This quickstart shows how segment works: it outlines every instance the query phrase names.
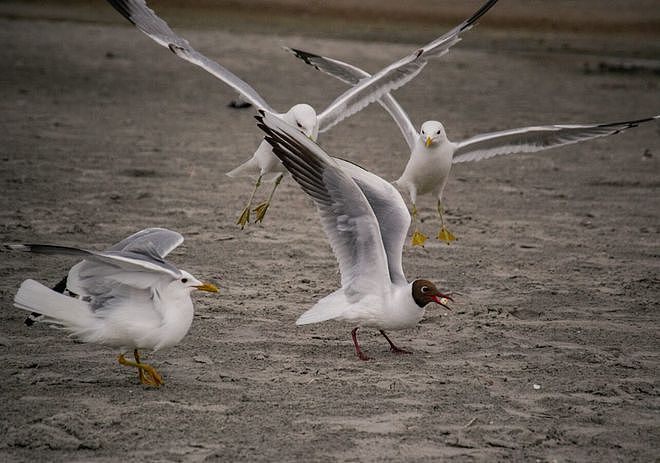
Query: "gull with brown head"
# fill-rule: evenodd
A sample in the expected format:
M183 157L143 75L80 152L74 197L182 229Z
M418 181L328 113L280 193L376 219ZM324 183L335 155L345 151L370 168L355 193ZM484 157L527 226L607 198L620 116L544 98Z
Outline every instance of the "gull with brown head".
M395 330L414 327L422 318L427 304L436 303L445 307L451 297L440 292L432 282L421 278L409 283L402 268L402 251L410 221L410 216L401 195L390 183L352 163L331 157L312 141L302 135L293 127L274 115L262 112L258 118L260 127L266 134L266 141L272 145L274 153L303 189L315 202L324 229L338 262L341 275L341 288L318 301L314 306L299 317L295 324L302 325L330 320L344 320L355 326L351 333L357 356L363 360L369 360L357 341L357 332L360 327L376 328L386 338L393 352L409 353L393 344L385 330Z

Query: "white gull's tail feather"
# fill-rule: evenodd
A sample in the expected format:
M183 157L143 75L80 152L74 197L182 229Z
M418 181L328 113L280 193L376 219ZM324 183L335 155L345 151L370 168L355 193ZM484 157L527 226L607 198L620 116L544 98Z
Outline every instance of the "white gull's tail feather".
M81 300L58 293L36 281L29 279L22 283L14 299L14 305L18 308L32 312L36 312L45 316L47 322L56 323L61 325L67 329L75 332L89 327L93 322L94 317L90 309L89 304Z
M346 310L350 306L350 302L347 299L343 289L339 289L318 301L313 307L301 315L296 321L296 325L302 325L316 323L338 318L342 316Z
M229 172L226 173L226 175L233 178L245 176L249 176L259 172L259 166L253 156L247 161Z

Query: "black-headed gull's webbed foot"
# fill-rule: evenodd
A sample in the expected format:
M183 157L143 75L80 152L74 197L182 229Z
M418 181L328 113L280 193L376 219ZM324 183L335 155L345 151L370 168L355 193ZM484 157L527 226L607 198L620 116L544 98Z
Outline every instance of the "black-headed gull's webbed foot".
M380 333L383 335L390 345L390 349L392 353L399 354L412 354L412 351L410 351L400 348L394 344L391 340L387 335L384 330L380 330Z

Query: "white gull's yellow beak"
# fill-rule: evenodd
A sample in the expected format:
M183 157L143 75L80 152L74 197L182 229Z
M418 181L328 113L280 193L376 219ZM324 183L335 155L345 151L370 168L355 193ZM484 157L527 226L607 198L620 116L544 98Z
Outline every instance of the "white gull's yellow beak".
M219 290L215 285L208 283L204 283L204 284L196 286L194 287L198 290L206 291L211 292L219 292Z
M432 142L433 142L431 137L426 137L425 145L427 148L431 146Z

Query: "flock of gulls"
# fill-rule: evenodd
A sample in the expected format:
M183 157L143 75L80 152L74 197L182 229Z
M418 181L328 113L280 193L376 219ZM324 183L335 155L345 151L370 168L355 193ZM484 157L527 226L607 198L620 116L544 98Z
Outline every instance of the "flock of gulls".
M301 50L286 49L309 65L348 84L349 88L320 113L306 103L297 103L284 113L277 112L250 85L218 63L199 53L141 0L107 0L117 11L158 44L168 48L177 56L208 71L238 93L240 106L253 105L257 111L257 125L266 135L254 154L244 163L226 174L233 177L254 175L254 188L236 223L242 228L252 222L262 222L282 178L289 173L316 205L323 229L340 266L341 288L321 299L295 322L299 325L342 319L354 327L351 333L357 357L368 360L356 337L359 327L377 328L396 353L410 353L394 344L385 331L414 327L420 321L428 304L435 303L449 309L450 296L439 291L432 282L421 278L410 283L402 270L402 252L412 224L411 245L423 246L428 237L419 230L417 195L434 195L440 224L436 238L448 244L456 238L444 222L442 196L453 163L483 160L502 154L533 152L614 134L660 117L659 115L637 120L603 124L535 126L485 133L455 143L448 139L441 121L425 121L418 132L391 92L409 82L433 59L443 56L498 0L489 0L469 18L450 31L372 75L354 65ZM81 259L53 289L30 279L22 283L15 297L15 307L31 312L28 322L40 321L61 327L78 339L119 349L118 363L138 369L140 383L158 387L164 383L160 374L140 357L139 349L155 351L178 344L188 331L194 315L191 293L195 290L218 292L214 285L203 282L164 259L185 239L177 232L160 228L149 228L133 234L103 252L63 246L35 244L4 245L11 250L74 256ZM374 102L378 102L395 120L410 150L410 158L401 176L392 183L353 163L329 155L317 142L318 135ZM265 202L253 205L255 195L264 180L274 180L274 185ZM410 210L397 188L409 193ZM132 349L134 361L125 359Z

